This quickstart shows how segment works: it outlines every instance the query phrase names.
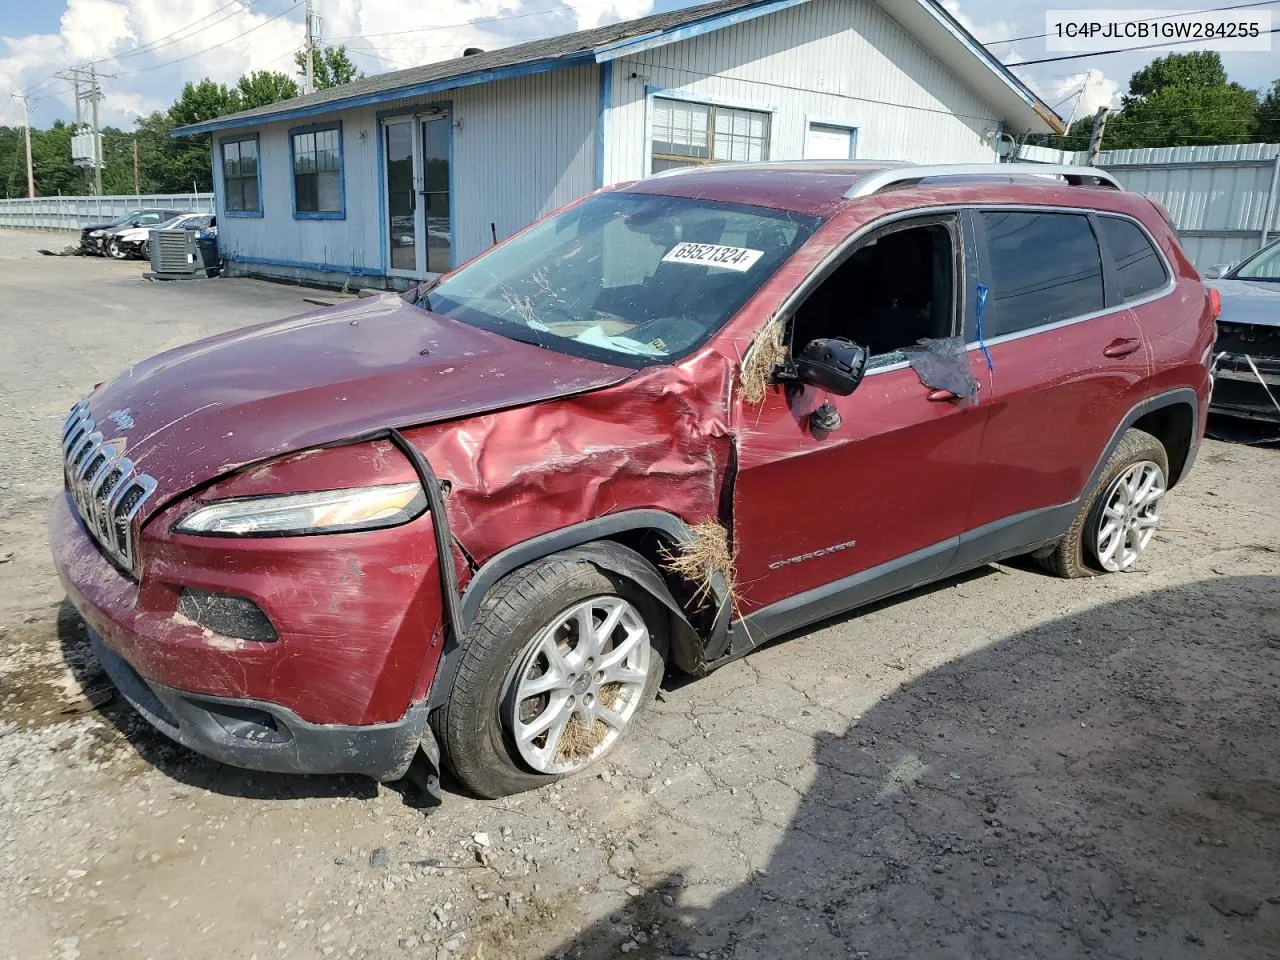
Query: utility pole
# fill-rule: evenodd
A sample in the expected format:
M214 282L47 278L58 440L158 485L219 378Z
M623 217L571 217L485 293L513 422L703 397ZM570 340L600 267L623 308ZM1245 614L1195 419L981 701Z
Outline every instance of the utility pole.
M1080 106L1084 101L1091 78L1091 71L1086 74L1079 93L1074 100L1070 116L1067 122L1067 131L1069 136L1071 126L1075 120L1076 114Z
M103 161L99 128L99 114L98 107L101 93L96 74L96 65L90 64L91 87L92 121L94 166L95 180L95 195L102 196L102 165Z
M23 107L23 118L25 133L25 152L26 170L29 198L35 198L34 185L29 118L29 109L28 94L16 95L21 100Z
M306 38L305 43L306 61L305 93L309 94L314 92L314 51L315 47L313 29L313 0L306 0L305 8L306 28Z
M1093 133L1089 138L1089 166L1093 167L1098 165L1098 156L1102 151L1102 136L1107 130L1107 114L1111 112L1111 107L1099 107L1098 112L1093 115Z
M134 178L135 196L140 196L139 161L137 134L133 135L133 162Z

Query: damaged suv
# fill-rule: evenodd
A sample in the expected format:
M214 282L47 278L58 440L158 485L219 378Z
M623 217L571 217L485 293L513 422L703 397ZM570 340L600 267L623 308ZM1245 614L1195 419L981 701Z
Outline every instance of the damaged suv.
M412 778L433 791L441 764L473 793L492 798L537 786L597 762L633 727L668 667L702 675L779 635L862 604L1011 555L1028 554L1067 578L1132 569L1153 538L1167 491L1189 471L1205 424L1215 323L1212 301L1159 208L1094 168L806 163L715 166L675 171L598 192L537 223L435 283L213 337L142 362L73 406L62 433L66 491L53 501L49 523L58 569L108 675L152 725L198 752L249 769Z

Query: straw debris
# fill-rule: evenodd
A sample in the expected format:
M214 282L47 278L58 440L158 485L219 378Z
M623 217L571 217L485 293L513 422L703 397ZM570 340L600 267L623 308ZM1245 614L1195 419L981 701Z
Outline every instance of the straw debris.
M584 760L590 757L608 735L608 726L602 721L596 718L592 728L583 720L578 712L574 712L567 723L557 751L557 762L563 763Z
M681 543L673 550L663 550L664 568L697 586L692 598L695 604L700 604L711 595L713 577L717 572L724 579L731 602L735 596L735 573L733 556L729 546L727 530L717 522L709 521L693 525L691 539Z
M741 394L744 401L753 405L762 403L774 367L787 359L788 351L784 341L785 324L781 318L775 317L768 321L761 329L741 362L739 374Z

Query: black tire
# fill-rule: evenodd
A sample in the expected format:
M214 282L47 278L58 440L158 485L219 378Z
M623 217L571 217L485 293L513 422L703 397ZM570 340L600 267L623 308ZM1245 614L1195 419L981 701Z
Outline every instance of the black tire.
M116 238L110 238L103 249L107 257L117 260L123 260L128 259L128 252L124 249Z
M1033 555L1040 566L1054 575L1065 578L1096 576L1106 573L1097 560L1095 536L1100 515L1105 506L1102 499L1117 477L1131 466L1142 461L1152 461L1160 467L1167 481L1169 476L1168 455L1163 445L1156 437L1137 429L1130 429L1124 435L1106 464L1097 482L1084 499L1080 510L1068 531L1053 547Z
M518 663L535 637L562 612L583 600L606 595L620 596L636 608L648 628L651 649L648 675L637 709L616 744L630 732L655 694L664 674L670 619L662 605L631 581L601 569L571 549L516 570L497 583L485 597L468 634L462 658L445 702L430 718L445 763L464 787L479 797L493 799L554 783L560 776L536 772L523 762L503 718L503 706L510 692Z

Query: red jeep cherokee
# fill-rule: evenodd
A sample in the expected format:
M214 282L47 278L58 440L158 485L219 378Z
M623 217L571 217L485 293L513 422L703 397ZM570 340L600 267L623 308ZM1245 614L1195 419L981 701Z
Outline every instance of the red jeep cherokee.
M50 508L51 537L60 574L115 685L154 726L194 750L236 766L277 771L432 777L441 760L475 794L493 797L533 787L597 761L630 729L669 665L702 674L802 625L999 558L1028 553L1066 577L1128 570L1149 546L1167 489L1188 473L1204 428L1215 325L1211 299L1158 207L1091 168L784 163L683 169L596 193L552 215L433 284L212 337L141 363L74 406L63 430L66 488Z

